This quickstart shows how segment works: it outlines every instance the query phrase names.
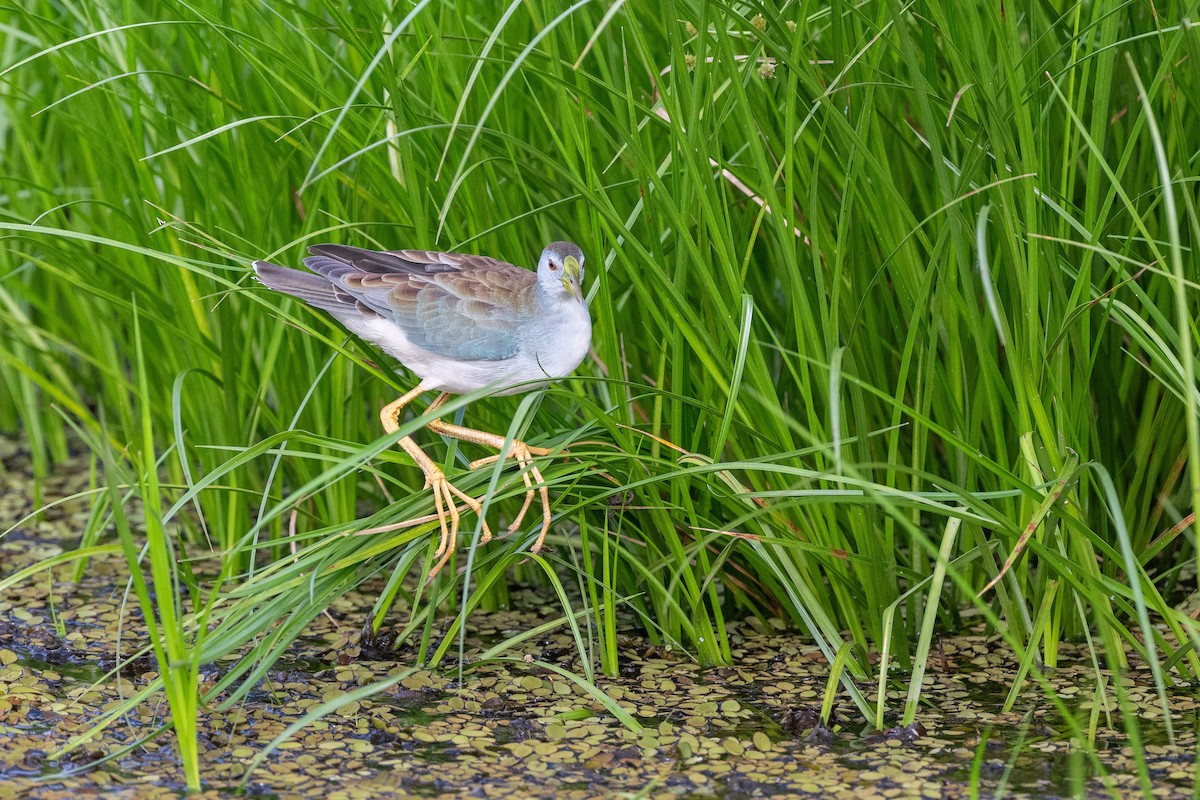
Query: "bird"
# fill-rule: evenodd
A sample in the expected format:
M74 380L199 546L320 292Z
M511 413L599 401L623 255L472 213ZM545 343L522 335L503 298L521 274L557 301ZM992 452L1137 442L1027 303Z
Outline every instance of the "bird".
M490 395L508 395L539 389L572 374L591 349L592 321L582 291L585 263L583 250L569 241L553 241L543 249L535 272L486 256L415 249L378 251L338 244L311 245L303 262L308 272L261 260L252 262L258 280L269 288L297 298L330 315L352 333L398 360L420 379L415 387L381 409L380 417L385 433L396 433L402 409L425 392L439 391L429 410L434 411L452 395L488 389ZM542 527L530 551L541 551L552 520L548 489L532 457L550 455L552 451L512 439L505 455L507 436L453 425L436 418L425 427L445 436L496 449L502 452L470 463L469 470L496 462L504 455L517 460L526 489L524 504L507 530L517 532L533 501L536 481L542 507ZM425 488L432 490L441 536L429 578L434 578L454 554L459 524L458 498L481 518L481 545L492 539L479 500L458 489L410 436L399 438L399 443L425 474Z

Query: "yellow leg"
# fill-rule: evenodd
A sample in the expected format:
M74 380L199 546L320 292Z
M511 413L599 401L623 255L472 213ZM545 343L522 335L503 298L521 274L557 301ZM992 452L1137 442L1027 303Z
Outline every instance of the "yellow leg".
M446 478L443 472L424 452L409 435L399 439L399 443L425 474L425 488L432 488L441 536L435 556L440 558L429 574L430 579L436 576L454 554L459 524L459 513L455 498L460 499L479 516L482 529L482 543L491 539L491 533L482 515L482 507L478 500L467 495L452 485ZM380 416L385 433L395 433L399 428L399 414L406 405L426 391L423 382L399 398L381 409ZM444 402L445 395L441 395L436 403ZM447 513L450 519L447 525Z
M517 459L527 491L523 505L518 514L508 528L510 534L518 530L533 500L535 489L530 478L538 484L536 491L542 496L543 522L541 530L531 549L532 553L538 553L542 547L550 526L551 518L548 489L539 470L532 460L533 456L550 455L553 451L549 449L530 446L519 440L512 440L505 456ZM451 424L440 420L433 420L427 426L430 430L449 437L497 449L503 450L507 440L505 436ZM468 468L473 469L495 462L501 458L498 454L473 461ZM430 406L430 411L437 409L446 401L448 393L441 393Z

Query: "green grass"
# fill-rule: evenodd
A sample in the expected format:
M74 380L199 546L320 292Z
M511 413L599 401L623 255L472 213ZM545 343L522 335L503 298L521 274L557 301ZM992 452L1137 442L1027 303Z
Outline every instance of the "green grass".
M100 548L114 523L129 551L121 506L139 497L146 511L150 580L177 606L142 605L172 632L155 650L185 683L199 663L257 645L217 689L232 703L331 597L373 576L388 581L372 621L401 627L429 663L452 663L470 609L504 604L509 581L539 581L560 600L588 669L617 670L616 628L626 622L706 663L730 662L725 622L739 615L781 616L815 639L862 718L882 726L882 685L919 675L934 632L984 621L1014 643L1022 662L1013 697L1057 661L1060 642L1088 638L1097 664L1096 691L1119 692L1126 647L1153 664L1160 697L1174 679L1200 677L1197 627L1171 604L1195 585L1200 409L1196 369L1200 34L1186 24L1200 4L720 3L440 3L356 5L28 1L0 21L0 428L24 430L41 476L79 440L106 466L87 546ZM326 318L258 286L248 275L254 257L296 264L308 243L463 249L530 265L546 240L573 238L586 252L596 357L544 395L471 401L466 422L571 452L542 463L558 519L549 554L528 557L534 529L474 551L467 529L454 569L426 587L413 580L430 566L432 525L369 532L433 510L418 471L378 429L377 409L413 381ZM512 466L464 474L472 452L435 449L465 490L491 490L490 521L519 507L522 484ZM435 614L460 612L451 636L433 637ZM196 698L175 687L176 719Z

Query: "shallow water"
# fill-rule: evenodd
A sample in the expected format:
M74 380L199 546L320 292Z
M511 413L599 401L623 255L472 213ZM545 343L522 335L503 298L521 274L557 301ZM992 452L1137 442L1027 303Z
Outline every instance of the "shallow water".
M418 671L391 688L309 726L269 758L250 778L250 796L346 798L437 797L598 797L622 793L651 798L855 797L968 797L973 782L983 797L1141 796L1128 743L1119 731L1101 728L1091 757L1070 745L1069 727L1038 692L1029 692L1011 713L999 713L1016 661L997 639L980 633L944 638L929 665L918 727L882 734L869 728L845 698L830 729L813 725L829 669L820 652L800 635L757 620L731 624L737 667L709 669L630 634L622 638L622 676L597 682L646 728L634 735L567 680L529 665L485 666L467 673L461 684L453 671ZM142 705L80 750L60 759L53 753L90 726L104 708L144 686L157 666L144 659L114 675L119 623L122 653L130 653L144 640L136 608L122 607L124 564L120 559L97 559L80 585L38 578L0 594L0 796L79 797L102 791L117 797L174 797L182 792L182 775L168 734L96 767L62 775L130 744L160 726L168 709L160 697ZM330 619L320 616L260 685L231 711L201 711L199 736L206 797L232 796L253 755L313 705L411 666L412 650L393 652L361 639L359 631L375 597L364 593L339 600ZM1196 764L1196 690L1172 690L1175 743L1151 708L1142 726L1156 796L1191 796ZM67 504L0 541L0 576L71 546L88 511L82 504ZM516 591L517 610L476 614L465 644L468 665L494 642L560 613L532 591ZM0 531L29 509L28 462L12 442L0 447ZM1081 651L1048 677L1085 721L1094 694L1095 674ZM543 637L514 653L579 671L578 655L568 634ZM46 487L49 495L69 493L79 480L67 468ZM904 676L896 674L887 702L894 713L904 704ZM1153 689L1135 670L1134 702L1153 703ZM215 666L203 674L209 685L220 673Z

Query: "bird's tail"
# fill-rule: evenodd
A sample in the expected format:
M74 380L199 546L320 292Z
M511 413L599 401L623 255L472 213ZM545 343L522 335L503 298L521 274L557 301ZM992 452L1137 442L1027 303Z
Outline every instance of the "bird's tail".
M259 280L271 289L294 296L314 307L330 311L345 311L345 302L339 300L334 285L322 276L259 260L252 264Z

